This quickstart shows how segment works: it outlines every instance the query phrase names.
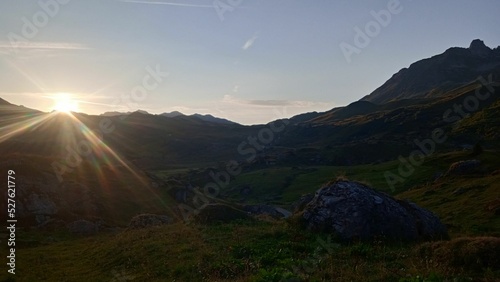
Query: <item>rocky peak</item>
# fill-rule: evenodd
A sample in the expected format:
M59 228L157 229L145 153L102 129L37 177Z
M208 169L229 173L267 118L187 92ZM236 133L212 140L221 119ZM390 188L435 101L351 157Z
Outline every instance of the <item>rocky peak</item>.
M478 39L476 39L472 41L469 47L469 49L473 55L475 55L483 57L488 56L492 50L493 49L491 49L485 45L483 41Z

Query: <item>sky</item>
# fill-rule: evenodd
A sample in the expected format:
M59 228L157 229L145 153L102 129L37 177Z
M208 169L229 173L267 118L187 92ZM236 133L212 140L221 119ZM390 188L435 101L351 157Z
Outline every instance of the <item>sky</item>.
M48 112L64 104L73 106L72 110L93 114L114 111L126 112L140 109L155 114L178 111L188 114L210 114L245 124L256 124L311 111L324 111L351 103L372 92L398 71L414 62L443 52L450 47L468 47L472 40L478 38L491 48L500 46L500 2L496 0L473 1L455 0L432 1L390 0L363 1L341 0L54 0L1 0L0 5L0 97L12 103Z

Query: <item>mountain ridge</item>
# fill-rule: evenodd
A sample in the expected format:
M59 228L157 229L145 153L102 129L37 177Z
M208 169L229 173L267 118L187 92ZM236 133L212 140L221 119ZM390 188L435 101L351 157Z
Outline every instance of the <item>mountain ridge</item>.
M378 104L383 104L391 101L412 98L421 98L437 96L455 88L473 81L480 76L486 76L492 73L496 79L500 76L500 48L491 49L485 45L483 41L477 39L473 40L468 48L454 47L448 49L443 53L412 63L408 68L404 68L395 73L391 78L371 93L360 100L367 101Z
M167 112L156 115L161 116L168 118L176 118L183 117L192 118L196 118L206 122L230 125L240 124L239 123L223 118L216 117L210 114L201 114L197 113L190 115L186 115L178 111L171 112ZM116 112L118 111L105 112L99 116L113 117L133 114L138 113L148 115L154 115L146 111L140 110L132 112Z

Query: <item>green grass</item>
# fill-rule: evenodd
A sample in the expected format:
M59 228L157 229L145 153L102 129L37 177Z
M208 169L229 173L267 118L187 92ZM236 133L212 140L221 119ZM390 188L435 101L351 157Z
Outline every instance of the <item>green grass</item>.
M328 241L328 234L315 234L298 228L292 221L251 221L239 220L224 224L202 225L177 223L166 227L127 231L115 234L101 234L89 238L76 237L65 232L18 231L16 281L132 281L210 281L499 281L500 271L497 265L475 264L473 268L466 267L473 262L484 262L498 246L498 239L484 236L500 236L499 202L500 174L492 175L491 171L498 170L498 152L487 151L476 157L482 161L479 174L460 177L447 177L434 182L433 177L436 172L445 172L451 163L471 158L468 152L453 152L432 156L394 191L398 198L407 198L436 213L449 228L453 240L432 243L404 244L376 242L345 245L334 244L326 250L318 240ZM383 173L397 168L398 161L379 164L348 167L276 167L243 173L230 183L224 194L236 200L240 197L238 187L248 185L254 189L249 201L262 201L267 199L285 204L295 201L301 194L313 192L330 180L340 176L368 183L376 189L388 192ZM0 276L0 281L8 281L9 275L5 271Z
M236 177L223 191L223 195L238 202L244 200L248 203L256 203L269 202L287 205L299 199L301 195L314 192L330 180L340 176L344 176L351 180L364 182L378 190L394 195L404 192L416 186L424 185L433 182L436 175L445 173L451 164L458 161L476 158L482 161L482 167L489 171L500 168L498 162L499 152L493 151L488 151L477 157L471 157L469 151L459 151L432 155L426 158L422 165L414 167L414 172L402 182L396 184L393 191L388 185L384 174L388 171L397 174L401 163L397 160L379 164L375 164L352 166L327 166L305 167L272 167L244 173ZM241 195L239 190L244 187L252 188L252 193L246 196Z
M468 238L464 246L463 239L449 243L404 244L376 242L341 245L329 240L327 234L315 234L301 230L285 222L238 221L231 223L205 226L177 224L165 227L128 231L117 234L102 234L94 237L68 240L48 245L19 249L16 255L17 260L16 281L128 281L127 277L136 281L285 281L295 278L287 281L368 281L397 281L444 281L449 278L462 281L493 281L500 277L498 266L487 265L484 269L479 265L472 269L463 266L473 258L489 256L488 249L500 247L497 239ZM457 259L450 265L445 261L456 247L463 251L463 260ZM0 280L9 277L5 272L0 275Z
M458 179L445 179L439 182L424 186L398 195L398 197L410 199L418 204L435 212L448 227L452 233L465 235L492 234L490 235L500 236L500 219L498 215L498 210L500 210L500 175L486 176L479 178L469 178L465 177Z

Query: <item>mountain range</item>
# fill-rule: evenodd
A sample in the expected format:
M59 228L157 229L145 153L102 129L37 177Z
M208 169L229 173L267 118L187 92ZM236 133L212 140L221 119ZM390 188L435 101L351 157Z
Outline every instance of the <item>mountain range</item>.
M419 143L431 137L436 129L443 129L448 141L435 148L442 153L471 147L479 142L486 149L496 148L500 143L500 101L497 94L481 100L476 99L478 91L495 93L499 92L500 64L499 48L489 49L479 40L474 40L468 48L452 48L439 55L419 61L400 71L368 96L347 106L320 113L307 113L261 125L245 126L209 115L196 114L189 116L176 112L153 115L143 111L128 113L109 112L98 117L75 112L72 118L63 113L45 113L13 105L0 98L0 153L7 158L16 158L36 175L35 180L25 179L24 205L26 214L39 215L44 206L65 206L77 218L81 212L72 210L72 202L54 203L62 200L58 195L64 188L79 179L93 200L103 192L95 190L104 170L108 172L106 179L110 184L127 183L120 192L128 196L129 216L138 210L143 210L143 203L149 201L156 202L148 207L161 210L161 202L136 196L150 188L139 183L158 182L165 171L180 169L200 170L180 186L186 186L210 177L202 174L206 168L223 167L229 162L236 162L245 172L272 166L350 166L389 162L419 149ZM91 142L91 157L79 158L73 154L82 144L82 140ZM38 188L33 192L30 185L38 186L40 179L59 187L48 194ZM105 202L90 205L94 215ZM104 117L109 118L108 130L103 130L101 125ZM64 167L64 181L59 184L58 175ZM115 195L110 190L105 199L112 202ZM70 165L75 158L81 162L76 168ZM463 114L456 112L456 104L465 109ZM133 192L127 188L131 185L136 187ZM135 178L130 170L138 172ZM49 210L61 212L64 208Z
M186 115L182 113L177 111L172 112L159 114L159 116L161 116L169 118L177 118L181 117L188 118L194 118L199 119L203 121L222 124L236 124L238 123L223 118L215 117L209 114L202 115L197 113L190 115ZM129 115L132 113L139 113L148 115L150 114L146 111L140 110L133 112L128 112L124 113L120 112L106 112L102 114L100 115L109 117Z

